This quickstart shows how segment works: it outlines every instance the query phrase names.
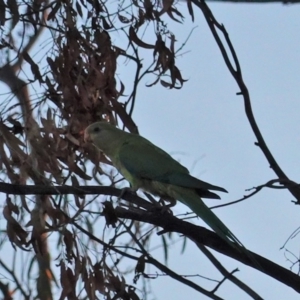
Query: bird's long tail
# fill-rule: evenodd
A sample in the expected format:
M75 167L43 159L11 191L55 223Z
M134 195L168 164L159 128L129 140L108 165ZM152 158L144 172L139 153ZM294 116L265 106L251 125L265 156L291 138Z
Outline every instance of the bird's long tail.
M204 203L198 195L193 191L188 189L184 189L178 186L175 190L176 195L176 199L186 205L212 229L231 246L240 252L246 255L254 264L257 268L262 269L262 268L253 256L243 245L238 239L227 227Z
M226 226L204 203L198 195L193 191L186 189L182 192L180 187L176 192L177 194L177 200L178 200L186 205L199 217L212 229L222 238L226 241L232 246L235 246L232 244L238 245L240 249L243 245L238 239Z

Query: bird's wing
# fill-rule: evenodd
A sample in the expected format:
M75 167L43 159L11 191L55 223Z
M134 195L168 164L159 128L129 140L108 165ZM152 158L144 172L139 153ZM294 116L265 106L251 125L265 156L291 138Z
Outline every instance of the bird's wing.
M119 159L124 168L134 176L139 177L137 178L152 180L174 185L206 191L207 190L214 190L226 192L226 190L222 188L205 182L191 176L189 173L188 169L175 160L167 153L142 137L138 136L134 136L127 140L122 146L118 154ZM208 192L207 194L208 198L210 198Z

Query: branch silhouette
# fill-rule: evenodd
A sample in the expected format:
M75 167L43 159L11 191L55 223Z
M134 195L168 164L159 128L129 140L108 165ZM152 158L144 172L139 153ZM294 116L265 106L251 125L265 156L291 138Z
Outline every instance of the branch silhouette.
M211 248L218 252L230 257L256 269L277 280L293 288L295 291L300 292L300 277L288 270L257 254L249 250L252 255L262 268L261 270L250 261L249 258L226 243L213 232L205 228L179 219L167 212L163 213L157 211L157 207L134 193L127 190L124 194L122 189L104 186L80 186L76 187L72 186L53 186L31 185L18 185L14 184L0 183L0 192L9 194L24 195L64 195L68 194L85 195L98 194L118 197L122 196L123 199L139 206L144 209L131 208L127 209L118 206L115 210L116 216L119 218L145 222L163 228L161 234L167 232L176 232L184 235L196 243L202 244Z
M235 50L225 27L216 20L212 12L205 2L200 0L191 0L202 12L214 38L220 50L226 65L233 78L234 78L240 90L240 92L236 94L243 96L245 111L252 130L256 137L257 141L254 145L260 147L270 166L278 177L296 199L297 199L297 204L300 204L300 190L299 186L291 185L285 185L286 183L290 181L288 177L279 165L267 145L256 122L252 108L250 95L247 87L243 79L241 67ZM224 45L219 35L219 31L223 36L227 45ZM230 59L230 55L235 63L233 64ZM228 54L226 48L230 49Z

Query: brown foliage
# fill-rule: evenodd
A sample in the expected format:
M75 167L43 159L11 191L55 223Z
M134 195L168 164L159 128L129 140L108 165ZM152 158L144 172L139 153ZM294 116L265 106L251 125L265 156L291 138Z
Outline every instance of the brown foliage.
M166 88L180 88L185 81L176 65L176 39L166 26L166 19L182 22L183 17L172 1L153 2L149 0L115 4L108 4L98 0L62 1L24 1L21 6L14 0L0 1L0 22L3 33L0 48L2 56L2 65L0 69L0 80L8 86L13 97L3 102L0 124L0 164L4 181L12 183L13 198L7 197L2 211L7 224L6 233L13 247L27 251L30 264L24 267L32 278L32 266L37 263L39 273L35 294L28 282L24 290L13 270L7 271L14 279L19 293L26 298L50 299L54 297L52 283L56 284L61 299L74 299L83 295L79 293L77 287L81 284L88 299L95 299L99 293L108 298L139 299L136 288L127 283L118 266L128 254L128 259L135 259L128 249L136 247L131 235L142 236L146 227L138 222L130 222L122 235L127 235L127 250L116 253L111 265L105 261L116 250L105 242L94 238L100 233L95 228L99 228L107 235L116 238L121 227L111 201L101 202L101 198L88 199L84 194L76 194L72 197L60 195L56 197L44 193L28 199L24 194L19 196L17 185L33 184L42 187L60 186L69 183L75 188L93 179L98 184L106 183L115 187L120 176L109 167L109 161L92 147L84 144L82 136L83 129L95 121L105 119L122 124L133 132L137 132L137 127L131 117L139 85L145 76L157 77L149 87L159 82ZM136 74L132 74L133 87L125 86L118 72L119 65L125 61L136 66ZM58 270L52 273L50 264L52 252L56 252L60 272L60 285L56 280ZM154 25L154 40L148 41L143 34L150 24ZM48 248L48 237L57 236L57 250ZM116 31L126 39L127 46L118 46L115 36ZM106 232L101 216L105 216L106 226L112 225L114 230ZM93 259L89 254L89 246L99 253ZM152 230L141 244L147 246ZM104 170L100 169L99 162L107 164ZM44 36L43 46L36 42ZM35 96L31 94L29 88L38 91ZM24 77L18 71L26 69ZM147 64L142 63L145 56Z

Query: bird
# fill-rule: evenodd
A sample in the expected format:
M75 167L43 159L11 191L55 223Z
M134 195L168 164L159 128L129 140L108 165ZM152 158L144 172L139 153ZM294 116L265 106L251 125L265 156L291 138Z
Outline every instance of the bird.
M227 227L206 205L201 198L220 199L219 195L211 191L228 192L224 188L205 182L190 175L189 170L173 158L166 152L149 141L145 138L137 134L126 132L105 121L99 121L88 126L84 132L84 141L93 144L108 157L116 168L131 185L131 189L135 191L141 189L165 199L174 201L178 200L187 206L213 230L224 240L232 246L240 250L241 247L245 249L243 245L231 231Z

